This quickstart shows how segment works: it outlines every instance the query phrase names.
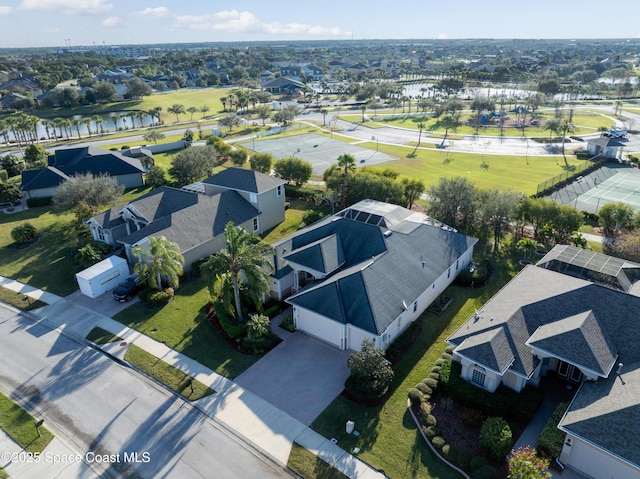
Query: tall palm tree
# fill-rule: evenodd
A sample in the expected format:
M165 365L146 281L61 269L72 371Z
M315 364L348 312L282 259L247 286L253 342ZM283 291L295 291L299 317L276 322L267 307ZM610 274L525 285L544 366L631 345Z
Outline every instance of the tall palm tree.
M186 109L186 111L191 114L190 121L194 120L193 119L193 115L200 110L198 108L194 106L191 106Z
M320 112L323 116L323 126L326 126L326 115L328 114L328 110L326 109L321 109Z
M425 126L425 122L421 121L417 123L417 125L419 129L419 138L416 146L412 154L412 156L415 156L416 152L419 147L421 143L421 137L423 130Z
M210 107L206 106L208 105L202 105L199 110L202 114L202 118L204 118L207 112L210 111Z
M262 242L258 236L248 232L243 227L235 227L232 222L228 222L224 229L225 246L220 252L211 256L202 266L202 270L208 277L210 291L216 291L222 283L228 291L232 285L237 320L243 321L240 297L240 291L243 287L256 297L268 290L270 282L270 275L274 268L272 260L275 251L269 244Z
M178 123L180 121L179 116L180 114L184 114L185 113L185 109L184 105L180 104L174 104L166 110L168 111L168 112L176 115L176 119Z
M78 119L72 119L71 121L73 125L76 129L78 135L78 139L81 139L80 125L82 124L82 120Z
M99 131L102 135L104 132L104 128L103 126L105 122L104 118L99 115L95 115L91 117L92 121L95 123L96 127L96 133Z
M225 96L224 96L220 98L220 100L223 105L223 111L226 111L226 107L228 98Z
M84 118L83 117L82 122L86 127L88 132L89 137L93 136L92 135L92 131L91 127L92 119L90 118Z
M155 237L151 236L149 239L149 248L140 245L136 246L132 249L132 255L138 258L138 262L134 265L134 272L139 275L147 278L148 283L153 289L162 290L162 282L163 278L167 280L173 288L179 286L179 276L183 273L184 263L184 258L180 252L180 248L176 243L172 243L163 236Z
M347 207L348 184L349 178L349 171L353 171L356 167L356 160L354 156L350 154L346 153L341 155L337 158L337 164L339 168L343 169L343 177L342 200L342 206Z
M157 118L158 123L161 123L161 119L160 112L162 111L162 107L153 107L149 112L150 115L156 118Z

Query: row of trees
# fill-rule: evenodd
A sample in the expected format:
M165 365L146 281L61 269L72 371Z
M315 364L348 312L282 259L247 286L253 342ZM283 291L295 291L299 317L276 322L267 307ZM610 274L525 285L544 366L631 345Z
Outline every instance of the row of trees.
M472 182L463 177L440 178L438 183L429 188L428 193L430 199L429 214L434 218L467 234L471 234L483 239L493 241L494 253L497 252L506 232L512 230L519 237L525 236L525 228L532 227L534 239L544 244L565 244L571 242L582 247L584 243L577 231L584 221L583 215L576 208L543 198L531 198L513 191L483 190L476 188Z

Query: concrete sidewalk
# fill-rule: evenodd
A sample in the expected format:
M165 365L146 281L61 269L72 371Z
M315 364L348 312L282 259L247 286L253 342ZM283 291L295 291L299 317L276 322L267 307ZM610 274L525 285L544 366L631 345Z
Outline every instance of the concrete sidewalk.
M10 284L11 288L50 303L36 312L37 320L45 325L81 342L92 329L97 326L121 337L126 345L121 342L98 346L107 353L122 360L128 344L134 344L215 390L215 394L190 403L226 429L282 465L286 465L294 442L299 443L351 478L385 478L383 474L375 470L327 439L319 435L299 421L289 416L266 401L190 358L153 339L125 326L110 318L67 299L58 297L5 278L0 277L0 285Z

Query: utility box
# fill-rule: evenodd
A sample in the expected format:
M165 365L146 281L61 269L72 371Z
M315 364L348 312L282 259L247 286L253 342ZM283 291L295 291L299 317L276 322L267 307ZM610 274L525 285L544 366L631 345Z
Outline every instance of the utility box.
M355 426L354 421L348 420L346 423L346 433L348 434L352 434Z
M76 274L76 279L82 293L87 296L92 298L96 298L126 279L129 274L129 267L126 260L117 256L112 256Z

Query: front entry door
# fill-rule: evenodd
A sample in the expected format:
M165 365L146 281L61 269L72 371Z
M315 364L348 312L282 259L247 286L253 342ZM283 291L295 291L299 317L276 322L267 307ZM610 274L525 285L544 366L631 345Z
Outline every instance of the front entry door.
M579 368L561 360L557 370L558 376L568 380L576 383L581 381L583 376Z

